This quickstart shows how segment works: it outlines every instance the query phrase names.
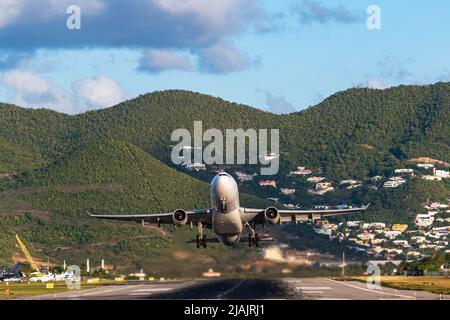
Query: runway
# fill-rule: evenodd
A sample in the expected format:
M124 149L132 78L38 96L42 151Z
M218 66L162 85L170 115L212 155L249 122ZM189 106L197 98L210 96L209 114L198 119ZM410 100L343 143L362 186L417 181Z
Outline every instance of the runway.
M366 283L351 281L339 281L323 278L303 278L293 279L227 279L184 281L171 281L152 283L129 283L118 285L113 285L78 291L72 291L31 297L27 299L36 300L147 300L151 299L164 300L262 300L266 299L301 300L429 300L450 299L449 295L441 297L437 294L418 291L397 290L384 287L380 290L368 287Z

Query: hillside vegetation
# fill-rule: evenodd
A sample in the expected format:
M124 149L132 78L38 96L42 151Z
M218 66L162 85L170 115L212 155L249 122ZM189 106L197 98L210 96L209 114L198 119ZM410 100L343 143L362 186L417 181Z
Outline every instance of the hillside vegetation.
M152 257L160 257L164 250L178 245L172 236L164 237L156 230L128 224L94 221L88 218L86 212L121 213L172 211L177 208L195 208L208 207L208 181L213 174L186 174L176 170L170 159L172 131L179 128L193 129L194 121L203 120L203 128L232 129L280 129L281 156L280 178L300 165L322 169L324 175L333 179L363 179L375 175L387 175L395 168L407 165L409 159L426 157L450 163L450 82L424 86L402 86L385 90L352 89L334 94L318 105L290 115L276 115L243 105L227 102L222 99L186 91L169 91L149 93L107 109L71 116L44 109L34 110L0 103L0 242L0 264L7 264L15 250L13 235L20 232L35 254L56 259L84 259L88 254L106 256L113 261L127 265L151 265ZM295 200L306 206L329 202L373 203L373 210L366 214L368 219L381 219L387 222L409 222L426 198L444 199L449 196L450 185L444 182L429 182L413 179L399 189L373 191L363 188L351 191L341 191L316 199L301 190ZM254 185L242 189L251 195L242 195L243 205L263 207L267 205L264 193ZM226 248L210 248L209 255L222 254ZM227 170L254 169L228 166Z

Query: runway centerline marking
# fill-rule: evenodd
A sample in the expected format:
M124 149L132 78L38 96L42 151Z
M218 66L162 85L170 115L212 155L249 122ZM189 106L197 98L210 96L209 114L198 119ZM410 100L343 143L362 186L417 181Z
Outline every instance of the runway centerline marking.
M242 280L230 289L217 296L218 299L221 299L223 296L228 294L234 290L238 287L245 281L247 280L245 279Z
M334 290L330 287L296 287L297 290Z

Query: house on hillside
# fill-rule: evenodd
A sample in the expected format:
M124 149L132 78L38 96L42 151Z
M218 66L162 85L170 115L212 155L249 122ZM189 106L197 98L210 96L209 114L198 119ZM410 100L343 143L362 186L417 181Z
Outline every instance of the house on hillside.
M450 171L440 170L434 169L434 176L442 178L442 179L446 179L450 178Z
M314 176L307 179L308 182L317 183L324 181L327 178L323 177L320 177Z
M259 181L259 186L264 187L270 187L277 188L277 185L275 180L263 180Z
M202 171L206 171L206 165L201 163L184 163L186 164L182 164L182 167L189 171L198 171L196 172Z
M406 183L406 180L400 177L393 177L389 179L391 180L385 182L383 186L385 188L396 188Z
M416 218L415 222L418 227L427 227L432 225L434 221L434 217L431 216L427 214L418 214L417 216L416 214Z
M296 190L296 189L295 189L284 188L280 189L280 192L285 195L291 195L295 194Z
M289 173L292 175L300 175L304 176L312 174L312 170L308 169L305 167L298 167L296 171L293 171Z
M423 169L432 169L434 168L434 164L417 164L417 167Z
M252 181L257 174L248 174L241 172L235 172L236 175L238 180L241 182L247 182Z

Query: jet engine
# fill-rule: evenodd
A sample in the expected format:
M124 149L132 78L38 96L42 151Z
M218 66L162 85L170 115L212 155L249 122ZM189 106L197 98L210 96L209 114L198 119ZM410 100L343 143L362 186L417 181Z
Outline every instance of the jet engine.
M277 224L280 222L281 217L278 211L279 210L274 207L270 207L266 209L264 213L265 220L272 225Z
M187 213L183 210L176 210L173 214L172 218L173 222L176 226L179 226L186 225L188 221L188 217Z

